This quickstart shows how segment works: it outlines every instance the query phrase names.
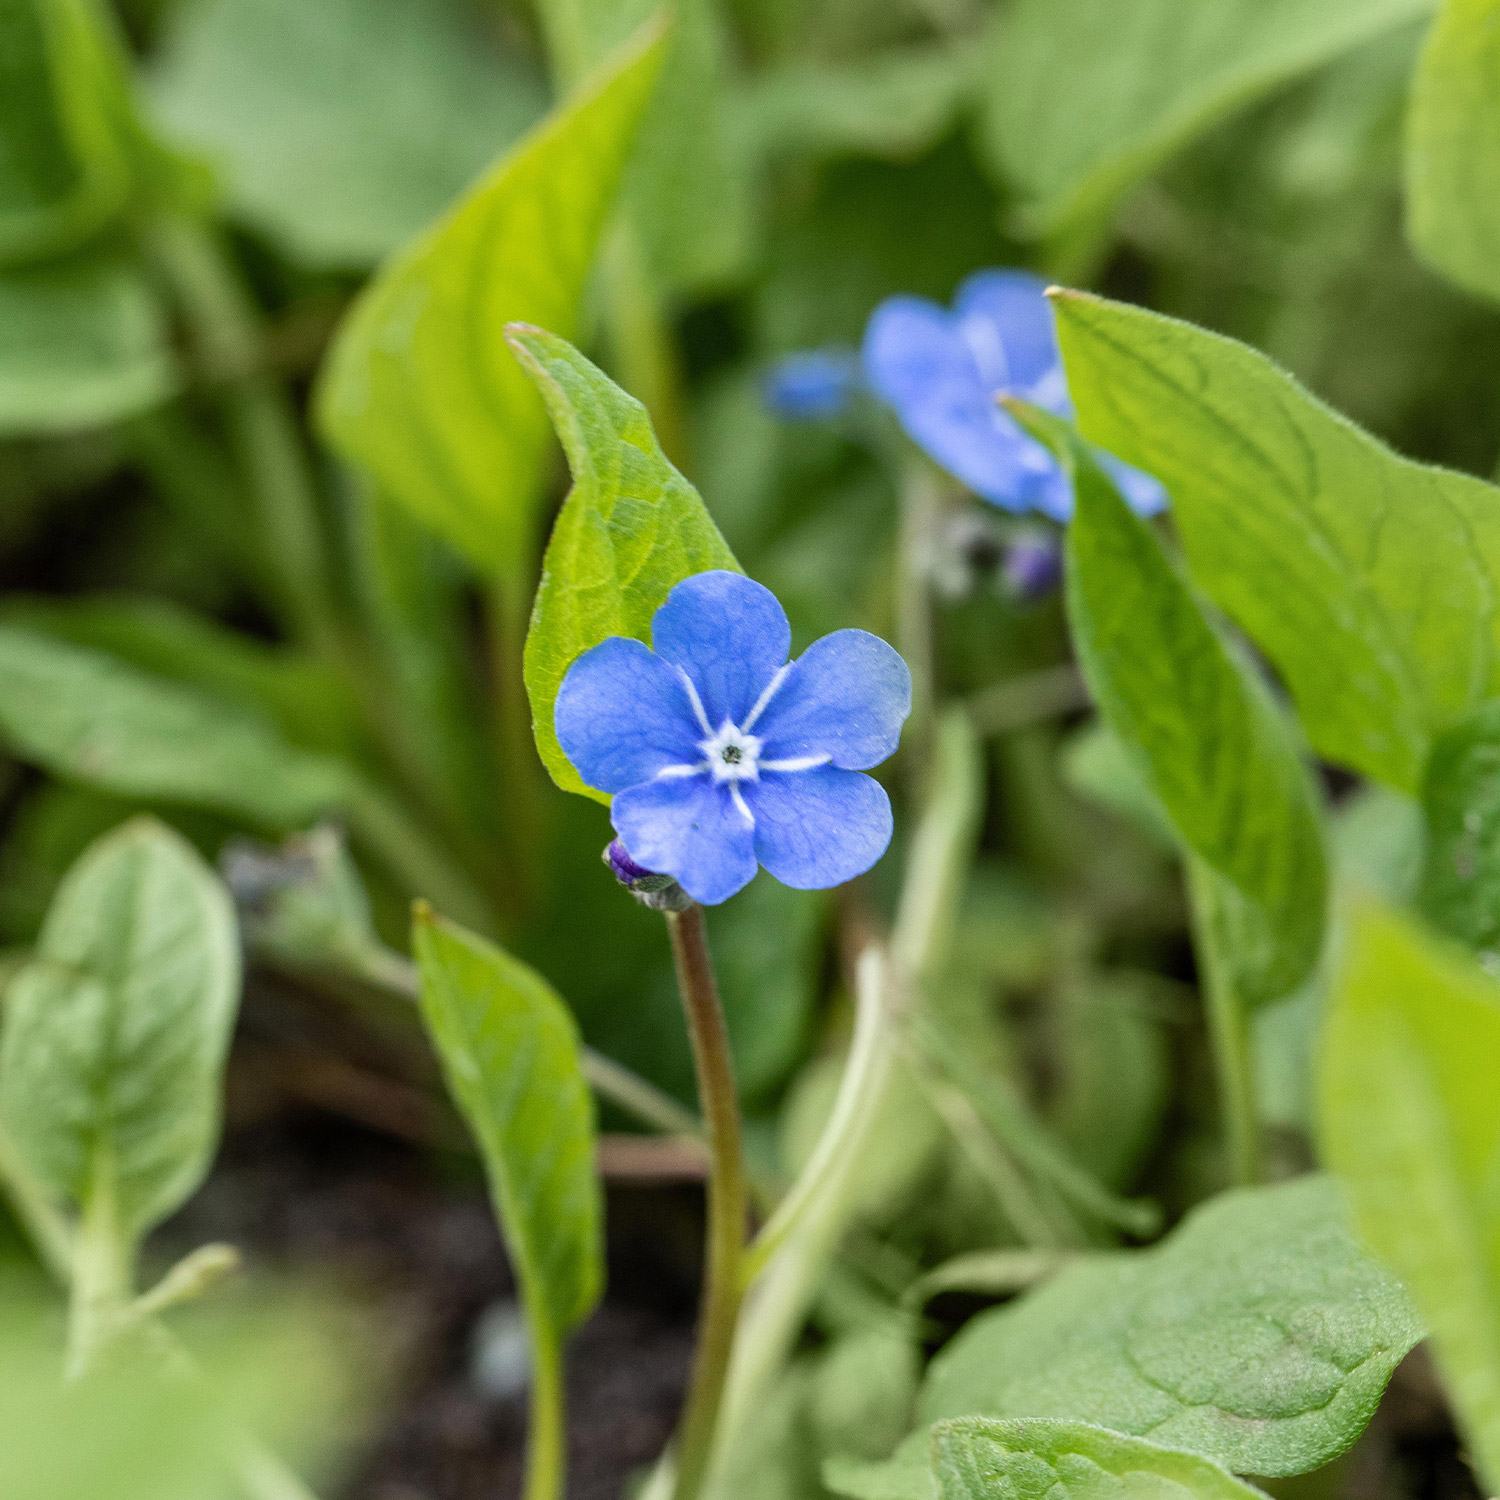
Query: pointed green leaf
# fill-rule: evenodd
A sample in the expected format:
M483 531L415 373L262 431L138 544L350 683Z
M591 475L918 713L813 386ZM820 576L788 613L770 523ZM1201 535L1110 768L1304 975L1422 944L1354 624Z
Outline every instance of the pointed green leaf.
M512 346L541 391L566 452L575 481L549 541L525 650L525 679L539 754L557 785L608 802L609 796L586 787L560 749L553 725L554 700L568 667L580 654L612 635L649 641L651 618L677 581L701 571L740 568L694 488L669 464L654 436L646 410L562 339L537 328L517 327L510 332Z
M1129 1500L1144 1494L1155 1500L1262 1500L1262 1493L1206 1458L1086 1424L1038 1419L1004 1421L970 1418L939 1423L932 1430L932 1462L941 1500L1025 1500L1044 1494L1051 1500Z
M468 1122L483 1157L496 1210L522 1289L539 1363L556 1359L562 1336L586 1317L598 1298L603 1278L599 1186L594 1164L593 1101L581 1070L577 1030L565 1005L538 974L497 947L419 908L414 924L414 949L421 971L421 1008L454 1099Z
M1402 1284L1355 1242L1337 1182L1316 1175L1280 1185L1224 1193L1196 1209L1171 1235L1149 1250L1088 1258L1061 1272L1036 1291L977 1317L933 1360L918 1403L919 1428L886 1466L840 1472L838 1490L848 1495L921 1500L936 1493L930 1480L928 1427L935 1421L964 1416L1039 1417L1086 1422L1200 1455L1234 1472L1282 1476L1310 1471L1345 1450L1364 1429L1394 1368L1424 1332Z
M1240 344L1165 317L1082 294L1064 293L1054 300L1069 379L1083 431L1091 440L1155 474L1171 490L1174 520L1194 579L1264 650L1292 692L1314 748L1323 756L1409 792L1416 791L1433 738L1500 688L1500 492L1481 480L1404 460L1320 403L1261 355Z
M9 986L0 1049L0 1098L9 1131L39 1179L59 1195L86 1200L101 1169L110 1173L120 1221L127 1233L140 1234L180 1206L204 1178L218 1139L223 1066L239 996L239 948L232 904L219 879L183 839L152 819L140 817L92 845L67 876L48 913L33 961Z
M166 401L177 383L162 306L142 270L126 257L108 252L83 255L42 265L0 271L0 437L58 433L111 423Z
M502 330L511 320L528 319L572 331L594 252L660 66L664 35L654 26L638 35L500 162L449 214L376 276L343 324L322 375L317 401L320 421L333 444L377 478L381 487L490 574L507 574L527 558L549 447L546 417L538 398L505 345Z
M1412 92L1405 166L1409 235L1422 255L1460 286L1489 299L1500 299L1500 4L1495 0L1445 0L1422 54Z
M1019 415L1056 446L1073 471L1077 506L1067 537L1067 607L1078 658L1103 718L1131 753L1183 845L1211 872L1215 908L1225 924L1220 951L1234 967L1235 993L1251 1005L1287 994L1310 972L1320 952L1326 901L1324 852L1315 792L1307 769L1277 706L1254 671L1229 650L1144 520L1135 515L1069 427L1039 412L1018 410Z
M1052 234L1108 210L1119 196L1175 150L1235 109L1379 34L1430 11L1434 0L1133 0L1126 6L1115 0L1017 0L996 29L984 132L991 158L1020 197L1022 227L1037 235Z
M1368 1242L1407 1282L1431 1328L1439 1364L1486 1486L1500 1484L1500 1148L1500 987L1474 961L1392 912L1370 905L1355 912L1323 1043L1321 1120L1324 1157L1349 1185L1357 1227Z

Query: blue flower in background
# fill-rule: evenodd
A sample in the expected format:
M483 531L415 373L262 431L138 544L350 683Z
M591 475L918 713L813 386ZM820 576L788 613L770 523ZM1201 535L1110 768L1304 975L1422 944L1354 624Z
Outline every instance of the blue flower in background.
M789 420L817 420L835 416L847 408L861 381L859 357L850 350L828 348L798 351L784 357L771 367L764 378L762 390L766 404L776 415Z
M672 875L697 902L717 905L750 883L759 864L787 886L806 890L837 885L869 869L887 849L893 828L889 799L867 771L893 754L911 702L910 672L887 643L862 630L844 629L824 637L789 664L790 630L784 611L770 591L740 574L712 570L679 582L653 617L653 649L634 639L612 636L574 661L556 698L554 721L561 747L586 784L612 795L611 820L631 860L644 869Z
M1041 279L1020 271L990 270L971 275L960 287L951 311L925 299L903 295L889 298L876 309L866 328L862 360L868 384L894 411L908 434L933 460L983 498L1012 512L1034 510L1062 522L1072 514L1071 482L1048 450L1029 436L996 402L1000 393L1015 396L1069 419L1072 411L1052 313ZM1129 502L1141 513L1153 513L1166 505L1166 492L1154 478L1101 451L1099 458Z

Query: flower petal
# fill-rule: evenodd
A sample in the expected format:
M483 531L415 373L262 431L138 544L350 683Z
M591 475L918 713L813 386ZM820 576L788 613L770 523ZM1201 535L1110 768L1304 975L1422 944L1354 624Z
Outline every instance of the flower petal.
M755 876L754 828L736 803L728 783L716 783L706 773L697 777L668 779L631 787L615 796L611 808L611 821L633 860L648 869L672 875L693 898L706 906L720 903L744 887Z
M1013 512L1037 507L1051 513L1068 499L1068 481L1046 448L1025 434L993 399L1000 386L985 380L958 320L936 305L918 298L894 297L878 306L867 327L863 353L867 380L878 395L892 407L908 434L942 467L982 497Z
M893 821L889 799L880 784L867 775L829 765L805 771L764 774L758 782L744 784L745 798L755 818L754 849L761 864L780 882L796 889L819 889L841 884L868 870L884 853L891 839Z
M878 765L894 752L911 705L911 676L905 661L885 640L859 629L844 629L819 639L793 663L753 727L762 742L761 763L826 754L836 766L860 771Z
M1095 448L1094 453L1099 463L1134 510L1140 515L1154 515L1167 507L1168 497L1164 486L1150 474L1132 466L1107 451Z
M965 324L985 323L1004 352L1005 388L1060 414L1071 414L1053 311L1045 295L1047 283L1033 274L1014 270L985 270L972 275L962 283L955 298L955 311Z
M586 784L612 794L652 778L665 766L702 761L698 743L702 736L680 673L638 640L613 636L583 654L568 668L554 706L554 726L562 749Z
M698 693L708 720L709 732L718 731L726 718L740 725L789 654L791 638L786 614L770 590L740 574L717 569L691 576L676 585L653 618L653 645L659 656L686 672Z

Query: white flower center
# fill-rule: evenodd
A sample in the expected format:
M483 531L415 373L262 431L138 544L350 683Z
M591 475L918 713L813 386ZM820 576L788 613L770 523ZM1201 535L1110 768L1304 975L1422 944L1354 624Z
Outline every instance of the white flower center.
M741 729L726 719L718 732L699 744L715 782L728 782L759 779L762 742L759 738Z

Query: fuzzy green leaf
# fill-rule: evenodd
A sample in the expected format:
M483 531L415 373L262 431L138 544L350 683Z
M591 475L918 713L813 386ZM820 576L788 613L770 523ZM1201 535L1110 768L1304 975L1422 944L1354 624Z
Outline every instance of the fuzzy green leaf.
M50 908L33 960L8 988L0 1063L0 1096L9 1130L39 1179L55 1192L83 1203L107 1173L123 1229L137 1236L180 1206L203 1179L218 1139L223 1066L239 995L239 947L232 904L219 879L181 837L148 817L126 824L91 847L69 873Z
M1155 1500L1262 1500L1262 1493L1203 1457L1083 1423L1035 1419L1005 1421L973 1418L937 1423L932 1432L932 1461L941 1500L1028 1500L1044 1494L1050 1500L1128 1500L1144 1494Z
M1080 663L1102 716L1132 755L1184 847L1210 870L1216 911L1226 927L1220 949L1235 970L1235 992L1250 1004L1289 993L1315 965L1321 948L1326 900L1326 873L1318 810L1310 776L1280 712L1256 674L1227 648L1146 523L1135 515L1071 429L1042 413L1020 409L1017 414L1056 447L1073 472L1077 506L1067 539L1067 606Z
M569 333L573 329L595 249L658 73L665 37L655 25L633 39L494 168L447 216L376 275L342 326L323 373L318 395L318 418L333 443L375 477L387 492L489 574L508 574L528 556L550 446L543 406L503 342L505 324L526 318Z
M525 679L539 754L557 785L608 802L608 796L585 786L557 743L553 720L555 698L568 667L582 653L610 636L627 636L649 642L651 618L677 581L701 571L740 568L695 490L664 457L644 408L561 338L537 328L515 327L510 334L512 346L541 391L566 452L575 481L549 541L525 650Z
M1486 705L1437 742L1426 773L1423 798L1427 834L1419 900L1424 913L1437 927L1471 947L1490 953L1500 952L1500 702Z
M1491 300L1500 299L1500 4L1495 0L1445 0L1420 60L1411 98L1405 171L1409 235L1422 255L1457 284Z
M468 1122L484 1160L494 1205L521 1285L539 1362L557 1358L562 1336L585 1317L598 1299L603 1277L600 1196L594 1161L593 1101L581 1070L577 1031L565 1005L538 974L497 947L418 908L413 946L421 971L421 1008L453 1098Z
M1430 11L1434 0L1133 0L1126 6L1115 0L1017 0L996 30L983 134L991 159L1020 197L1020 227L1036 235L1053 234L1107 211L1127 189L1182 145L1229 113L1374 36Z
M1494 600L1500 581L1500 491L1480 480L1405 460L1321 404L1260 354L1238 343L1159 315L1082 294L1065 293L1054 300L1071 389L1086 437L1161 478L1171 492L1174 518L1194 579L1263 649L1291 690L1314 748L1323 756L1409 792L1416 791L1434 736L1500 689L1500 619Z
M1287 1184L1225 1193L1197 1209L1166 1239L1148 1251L1094 1257L1072 1266L1029 1295L975 1318L932 1362L919 1403L920 1426L887 1467L840 1473L839 1490L853 1496L932 1496L932 1485L914 1488L914 1476L927 1475L928 1425L958 1416L1043 1417L1094 1424L1200 1455L1234 1472L1273 1475L1307 1473L1348 1448L1369 1421L1391 1372L1424 1331L1402 1285L1355 1243L1337 1184L1325 1177L1306 1177Z
M1500 1174L1500 1090L1500 987L1467 956L1426 934L1408 919L1371 904L1355 912L1324 1039L1320 1098L1324 1155L1350 1187L1357 1226L1370 1245L1402 1275L1431 1327L1438 1360L1486 1486L1500 1484Z

